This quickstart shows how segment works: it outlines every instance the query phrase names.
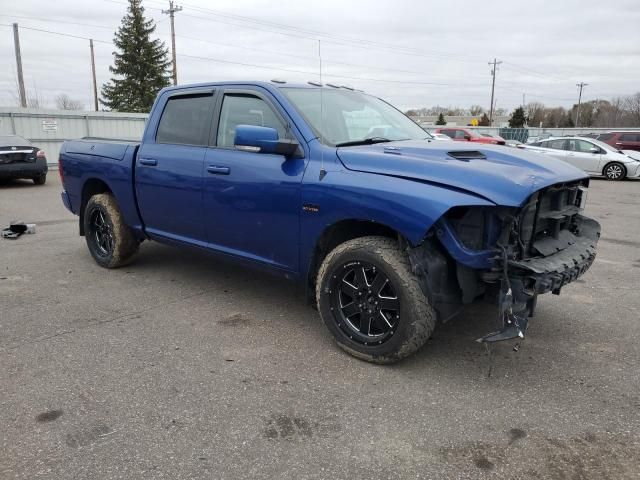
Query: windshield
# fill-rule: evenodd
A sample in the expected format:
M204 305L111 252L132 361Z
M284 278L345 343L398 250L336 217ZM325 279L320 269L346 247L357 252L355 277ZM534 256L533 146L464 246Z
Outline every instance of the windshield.
M333 89L282 87L281 90L311 126L323 143L333 146L341 144L364 142L368 140L381 141L413 140L430 138L428 133L398 110L378 98L355 91ZM322 102L323 122L320 118L321 95Z

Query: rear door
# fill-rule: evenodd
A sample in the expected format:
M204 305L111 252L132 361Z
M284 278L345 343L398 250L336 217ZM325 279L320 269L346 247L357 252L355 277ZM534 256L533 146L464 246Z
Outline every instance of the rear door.
M203 207L202 202L204 157L207 149L207 141L210 132L213 107L213 90L203 91L194 91L190 89L172 95L168 98L157 125L150 124L149 128L154 130L150 135L145 133L145 139L138 151L135 170L136 191L140 212L148 234L191 243L206 244L206 235L203 220Z
M567 160L566 156L567 152L565 151L566 143L566 139L553 139L551 140L545 140L541 142L538 151L545 154L561 160L565 161Z
M640 151L640 133L624 133L619 136L618 140L615 145L617 149L624 150L636 150Z

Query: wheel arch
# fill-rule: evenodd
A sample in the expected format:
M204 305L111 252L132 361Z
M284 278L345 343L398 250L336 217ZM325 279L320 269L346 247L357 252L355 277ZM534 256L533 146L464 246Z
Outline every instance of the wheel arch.
M308 300L312 301L315 297L315 281L321 264L327 254L339 245L345 242L356 238L368 236L381 236L396 239L400 243L407 243L407 240L402 233L387 225L379 222L359 219L342 219L326 227L318 237L315 244L307 272L307 284L306 282Z
M109 193L113 195L113 191L104 180L97 178L89 178L84 182L81 195L81 202L79 212L79 221L80 235L84 236L85 233L84 228L84 214L88 201L92 196L103 193Z

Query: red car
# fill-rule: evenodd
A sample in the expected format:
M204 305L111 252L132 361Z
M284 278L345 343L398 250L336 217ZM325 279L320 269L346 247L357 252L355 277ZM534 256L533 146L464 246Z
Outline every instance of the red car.
M619 150L633 150L640 151L640 131L631 132L619 131L611 132L600 134L597 139Z
M443 127L435 130L435 132L444 134L456 141L466 141L487 144L494 144L505 145L505 139L497 135L492 135L469 129L454 127Z

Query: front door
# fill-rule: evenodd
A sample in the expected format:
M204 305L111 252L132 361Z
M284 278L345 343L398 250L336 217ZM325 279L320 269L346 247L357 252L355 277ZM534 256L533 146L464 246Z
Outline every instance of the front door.
M298 271L299 225L301 209L301 182L306 163L304 158L287 158L282 155L249 152L235 149L234 142L236 125L251 125L271 127L278 131L280 138L294 138L288 123L268 97L257 91L227 89L220 103L214 144L205 154L204 204L207 236L212 248L268 264L274 267Z
M213 109L213 97L211 91L202 94L178 95L169 98L165 106L154 136L145 139L138 151L135 169L136 194L141 215L147 233L175 240L206 245L206 237L202 214L203 168Z
M586 172L600 172L601 156L601 149L590 142L579 139L567 139L567 152L566 161L583 170Z

